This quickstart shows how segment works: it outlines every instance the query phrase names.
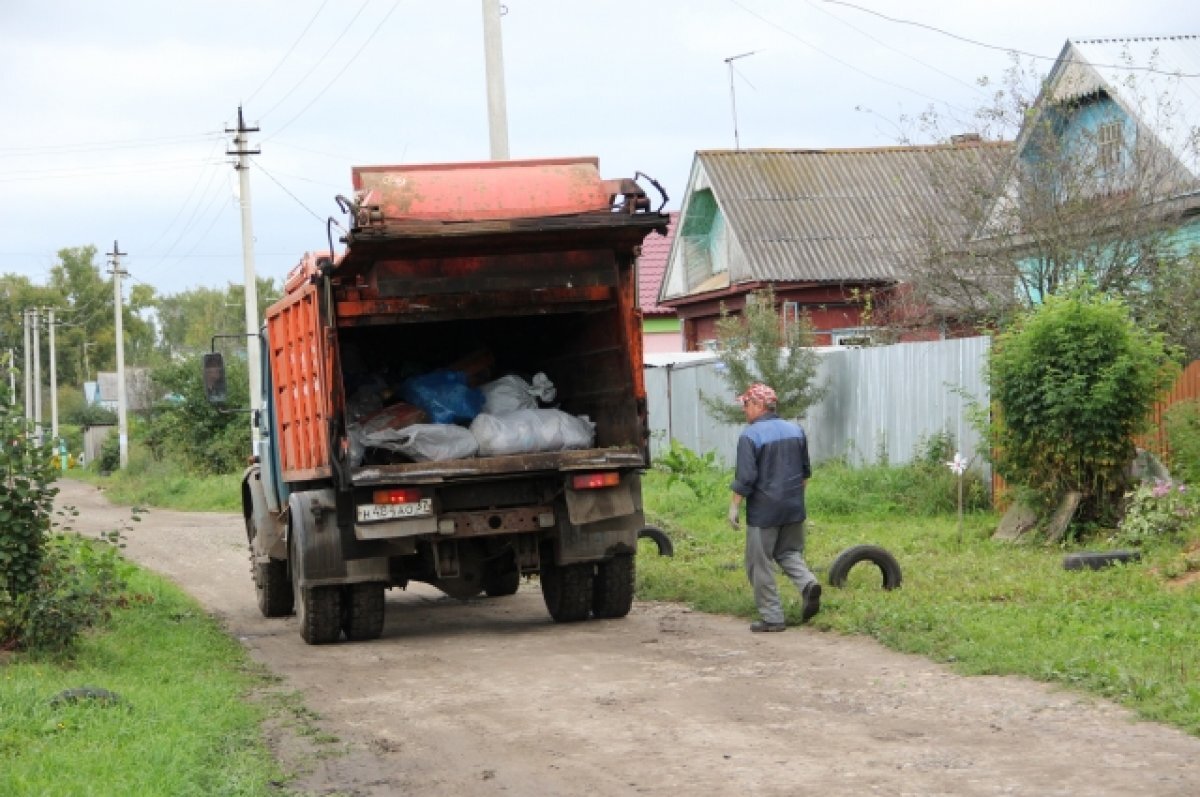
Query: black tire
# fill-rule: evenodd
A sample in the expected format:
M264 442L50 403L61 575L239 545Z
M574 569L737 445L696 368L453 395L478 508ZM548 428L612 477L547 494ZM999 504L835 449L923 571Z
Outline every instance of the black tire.
M292 575L297 619L299 623L301 635L305 642L311 645L326 644L337 642L341 636L342 612L342 586L322 586L303 588L298 585L298 568L292 566ZM296 553L293 547L292 554L293 563L297 562Z
M565 565L561 566L554 564L552 558L543 558L540 576L544 602L552 618L558 622L576 622L588 619L593 601L593 566L589 563Z
M1100 552L1081 552L1065 555L1062 566L1066 570L1081 570L1085 569L1098 570L1120 563L1141 561L1141 553L1134 550L1115 550Z
M506 569L499 570L490 568L484 574L484 592L490 597L498 597L511 596L518 591L520 583L520 572L512 562L505 562Z
M385 593L386 585L380 582L368 582L348 585L342 588L341 600L343 613L341 627L349 641L358 641L376 639L380 637L383 631L385 614Z
M618 555L607 561L597 565L594 578L592 612L595 618L622 618L628 614L633 604L635 583L635 557L631 555Z
M292 615L294 608L294 597L293 586L289 577L287 561L271 559L264 563L254 563L253 574L257 603L262 616L270 618Z
M660 556L672 557L674 554L673 543L664 531L656 527L648 526L639 530L637 535L639 539L649 539L655 542Z
M899 563L891 553L878 545L857 545L844 550L836 556L829 568L828 581L831 586L842 588L845 584L850 570L860 562L867 561L877 566L881 572L883 590L894 590L902 585L902 573Z

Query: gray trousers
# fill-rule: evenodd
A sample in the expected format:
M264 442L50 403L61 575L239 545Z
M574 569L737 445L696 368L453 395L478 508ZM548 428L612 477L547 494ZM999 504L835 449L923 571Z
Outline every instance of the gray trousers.
M769 623L784 623L784 616L776 582L774 563L778 564L800 592L817 580L804 561L805 535L804 522L772 527L746 526L745 565L746 573L753 590L755 601L763 620Z

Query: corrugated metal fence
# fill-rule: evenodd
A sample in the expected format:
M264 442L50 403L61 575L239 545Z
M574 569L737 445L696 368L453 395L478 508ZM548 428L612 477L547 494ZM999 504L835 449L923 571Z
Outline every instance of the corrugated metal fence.
M841 456L856 464L886 459L895 464L909 461L922 441L939 432L951 432L964 457L973 458L981 442L967 420L971 402L986 403L987 391L982 375L991 338L978 337L955 340L899 344L891 346L823 351L817 379L828 386L827 396L802 419L814 463ZM701 391L710 396L734 398L719 373L720 364L713 359L645 368L654 455L665 449L672 438L696 452L714 451L722 464L731 464L741 426L721 423L708 414L699 398ZM975 463L987 470L981 455Z

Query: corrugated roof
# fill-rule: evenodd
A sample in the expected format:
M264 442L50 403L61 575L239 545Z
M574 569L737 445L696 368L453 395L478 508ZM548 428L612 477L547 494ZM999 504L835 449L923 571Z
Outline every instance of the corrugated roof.
M696 157L710 180L714 196L745 255L745 264L731 264L731 281L810 281L814 282L891 281L900 277L907 254L920 251L933 225L941 239L960 238L967 232L960 202L950 197L980 184L981 169L990 180L1011 156L1011 142L973 142L949 145L860 149L700 151Z
M1052 101L1067 101L1102 90L1120 104L1177 157L1193 178L1200 179L1200 154L1197 149L1200 132L1200 35L1173 35L1075 40L1067 42L1049 78Z
M666 236L654 232L650 233L644 241L641 254L638 259L639 295L639 304L645 316L672 316L676 313L674 309L661 306L657 302L659 291L665 272L672 243L675 236L679 213L671 212Z

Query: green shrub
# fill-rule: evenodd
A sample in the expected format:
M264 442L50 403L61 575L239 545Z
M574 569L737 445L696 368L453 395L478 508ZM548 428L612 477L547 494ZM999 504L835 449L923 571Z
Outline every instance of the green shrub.
M204 395L201 368L196 361L186 361L156 369L152 375L154 382L167 398L157 403L148 415L141 437L158 460L169 460L191 473L205 475L235 472L243 466L250 451L249 418L245 412L229 412L210 404ZM232 357L226 361L230 409L244 409L248 405L246 364L240 358Z
M657 457L655 461L655 468L668 474L668 486L681 482L698 498L708 498L723 492L727 493L731 480L726 472L715 461L715 451L709 451L702 455L697 454L676 440L672 439L668 450Z
M1193 399L1177 403L1170 407L1164 415L1164 420L1170 452L1169 465L1173 476L1189 484L1200 485L1200 400Z
M56 473L50 464L52 454L49 445L38 446L33 441L28 424L23 417L14 413L10 405L0 403L0 588L16 601L36 588L47 534L49 530L53 498L57 491L52 485Z
M1200 514L1196 493L1181 483L1156 479L1154 483L1142 483L1126 495L1125 513L1120 522L1114 540L1121 544L1138 546L1161 540L1180 540L1182 532L1192 524Z

